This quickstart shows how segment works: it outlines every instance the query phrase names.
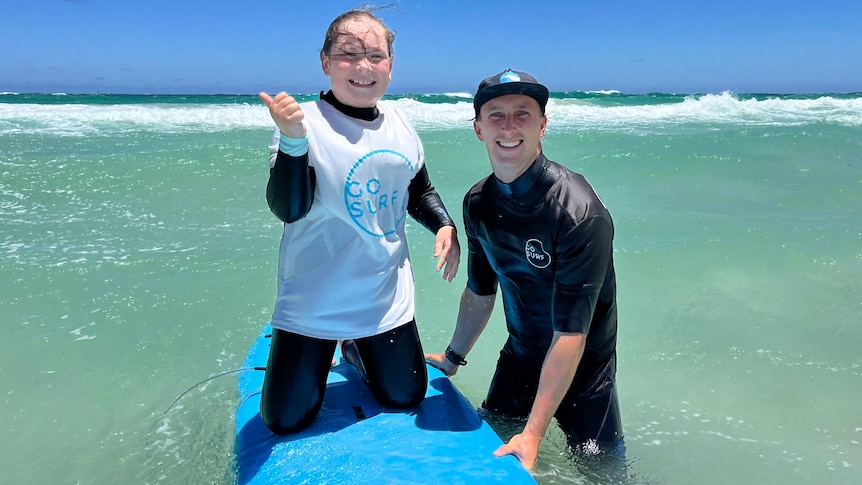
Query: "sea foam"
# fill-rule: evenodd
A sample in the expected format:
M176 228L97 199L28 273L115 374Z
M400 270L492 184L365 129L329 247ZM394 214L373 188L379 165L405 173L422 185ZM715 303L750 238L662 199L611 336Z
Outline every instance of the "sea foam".
M639 97L627 97L623 103L611 106L603 105L594 98L551 98L546 109L552 130L589 130L593 129L628 131L682 124L711 124L791 126L822 123L856 126L862 125L862 98L839 98L826 95L811 99L742 97L726 92L721 94L691 95L669 102L640 102ZM71 104L0 104L0 135L20 133L49 133L59 136L87 136L134 130L145 130L159 132L214 132L238 129L271 129L273 123L265 107L257 104L128 104L106 105ZM471 128L474 114L471 99L466 96L447 96L444 102L427 95L415 97L406 96L385 101L402 110L420 132Z

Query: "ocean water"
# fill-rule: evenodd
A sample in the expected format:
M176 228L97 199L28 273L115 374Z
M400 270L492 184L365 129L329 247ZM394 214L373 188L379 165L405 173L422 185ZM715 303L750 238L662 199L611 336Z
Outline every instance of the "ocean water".
M569 455L556 428L544 440L534 474L539 483L724 484L853 484L862 481L862 152L862 94L786 95L707 94L694 96L572 92L552 94L545 148L547 156L587 176L615 217L620 317L618 381L627 448L626 476L610 476L601 463ZM233 374L273 307L280 223L268 212L264 198L271 119L254 96L205 96L31 95L0 93L0 377L0 482L37 484L172 483L230 483L237 383ZM423 137L431 178L459 225L461 198L469 187L490 171L484 147L472 134L469 94L391 96ZM448 285L434 271L432 236L410 221L408 231L417 280L417 318L426 351L442 351L451 335L465 273ZM474 404L483 399L506 329L498 313L453 381Z

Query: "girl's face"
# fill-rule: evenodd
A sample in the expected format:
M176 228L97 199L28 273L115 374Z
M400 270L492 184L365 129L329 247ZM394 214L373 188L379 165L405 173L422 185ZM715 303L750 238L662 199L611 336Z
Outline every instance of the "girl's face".
M323 72L330 77L333 93L338 100L346 105L361 108L373 108L385 93L391 79L392 63L387 42L385 29L380 23L371 19L359 18L345 21L340 29L343 33L332 45L329 53L321 54Z

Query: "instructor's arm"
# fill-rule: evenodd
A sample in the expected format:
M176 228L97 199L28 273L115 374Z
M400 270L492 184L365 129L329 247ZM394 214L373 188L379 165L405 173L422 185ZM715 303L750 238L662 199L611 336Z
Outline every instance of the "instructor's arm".
M525 468L530 469L534 466L537 458L539 445L549 426L552 419L571 384L585 348L586 335L581 333L571 333L555 332L552 342L541 371L537 395L523 431L519 434L512 437L507 444L503 445L494 452L495 457L512 453L519 459Z
M477 295L468 288L464 288L461 298L456 327L450 342L450 346L455 353L462 356L466 356L472 348L489 321L495 302L496 294L484 296ZM426 360L449 376L455 375L459 366L448 359L442 354L426 354Z

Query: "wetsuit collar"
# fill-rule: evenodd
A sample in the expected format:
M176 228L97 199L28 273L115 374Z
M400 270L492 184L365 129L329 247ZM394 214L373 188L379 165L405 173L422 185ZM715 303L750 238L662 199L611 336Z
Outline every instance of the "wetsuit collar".
M499 190L507 200L516 201L528 193L545 172L547 161L546 157L540 152L539 156L527 170L512 182L507 184L495 178L496 183Z
M379 115L379 111L377 107L369 108L361 108L349 106L342 103L336 98L331 90L325 93L322 90L319 97L330 104L342 113L350 117L361 119L367 121L374 121Z

